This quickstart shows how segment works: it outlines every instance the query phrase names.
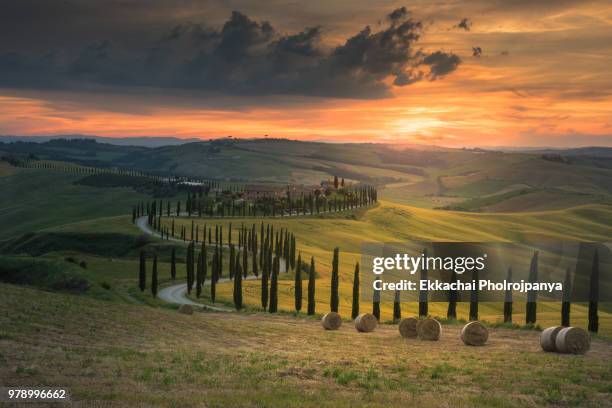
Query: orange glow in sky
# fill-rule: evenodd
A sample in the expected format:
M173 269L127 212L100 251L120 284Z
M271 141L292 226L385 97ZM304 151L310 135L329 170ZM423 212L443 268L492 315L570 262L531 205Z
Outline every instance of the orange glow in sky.
M474 14L472 30L461 33L450 33L448 20L430 27L424 47L444 47L460 55L463 61L456 71L438 81L422 81L409 86L393 88L393 97L378 99L349 99L306 97L233 97L215 105L193 95L165 95L153 92L154 96L100 91L95 93L13 89L0 89L0 135L23 135L81 134L107 136L165 136L209 138L214 137L273 137L309 140L365 142L415 143L451 146L557 146L612 145L612 8L608 2L579 2L565 8L550 11L516 10ZM351 24L344 21L331 31L331 38L340 38L367 23L367 14L362 14ZM479 57L472 56L472 46L482 46L483 54ZM468 8L465 15L474 11Z

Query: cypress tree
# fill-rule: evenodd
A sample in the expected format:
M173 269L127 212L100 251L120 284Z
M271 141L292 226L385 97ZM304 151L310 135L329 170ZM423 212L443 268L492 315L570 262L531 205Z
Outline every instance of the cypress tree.
M261 304L263 309L266 310L266 309L268 305L268 276L267 263L265 264L262 270L261 287Z
M205 241L204 239L202 242L201 252L202 256L202 286L204 286L206 279L208 270L207 261L207 251Z
M457 315L456 314L457 300L458 294L456 290L449 290L449 302L447 312L447 319L456 319ZM457 275L455 271L453 270L451 274L451 277L450 282L456 282L457 280Z
M152 269L151 294L152 292L153 297L156 297L158 288L158 283L157 262L157 254L154 254L153 264Z
M290 257L291 261L291 268L294 269L295 269L296 261L296 242L294 234L291 234L291 249L290 253L291 253Z
M242 299L242 271L241 266L239 260L239 256L237 256L235 266L234 289L234 304L236 309L239 310L243 308Z
M378 290L374 290L373 297L373 306L372 313L376 318L379 322L380 320L380 314L381 316L380 309L380 291Z
M258 267L257 255L257 251L255 248L252 253L252 263L253 275L256 277L258 277L258 272L259 274Z
M314 257L312 257L309 271L308 288L308 296L307 315L315 315L315 264Z
M171 257L171 279L174 281L176 278L176 248L174 247L172 248Z
M286 272L288 273L290 268L294 268L291 265L291 254L290 241L289 237L287 233L285 233L285 238L283 246L283 257L285 258Z
M398 323L401 319L401 309L400 296L400 292L401 291L397 290L395 292L393 310L393 321Z
M186 260L187 282L187 290L190 295L192 289L194 277L193 274L193 262L192 258L193 254L192 249L192 243L190 243L187 248Z
M473 321L478 320L478 284L471 290L470 298L469 319ZM479 281L478 276L478 269L474 269L472 273L472 279L477 282Z
M243 249L243 256L242 269L243 277L245 278L247 277L248 269L248 257L247 246L248 245L244 244Z
M526 316L526 324L536 324L537 300L537 292L532 290L527 293ZM528 281L535 284L538 280L538 253L539 252L535 251L532 257L530 267L529 277Z
M255 223L253 223L251 231L252 243L251 251L254 253L257 253L258 251L258 240Z
M301 267L301 253L298 256L298 261L297 268L295 272L295 283L294 287L295 303L295 309L298 313L302 307L302 290Z
M139 287L141 291L144 291L146 287L146 260L144 250L141 250L140 254L139 273Z
M592 266L590 281L589 301L588 318L588 329L590 332L597 333L599 328L598 313L599 287L599 257L597 249L595 249Z
M509 289L505 292L504 307L504 323L512 323L513 305L513 293L511 289ZM512 283L513 278L512 275L512 267L509 267L506 280L508 283Z
M235 249L233 244L230 244L230 249L229 268L229 278L232 279L234 278L235 268Z
M269 313L276 313L278 306L278 284L279 262L279 258L275 257L273 261L272 275L271 278L270 298Z
M216 249L213 256L212 272L211 281L211 286L210 291L211 295L211 300L214 304L215 300L216 294L216 287L218 268L218 252Z
M331 292L330 307L332 312L338 312L339 300L338 288L339 284L339 270L338 272L339 264L339 247L334 248L332 265L331 286Z
M356 263L355 267L353 284L352 303L352 312L351 314L353 320L359 315L359 300L360 270L359 263Z
M565 327L570 327L571 298L572 288L571 271L569 266L566 271L565 280L563 287L563 297L561 313L561 325Z
M262 220L260 228L260 252L259 257L260 267L263 267L264 257L265 245L264 228L264 224Z
M202 262L202 256L201 252L198 256L197 266L196 279L196 295L198 298L201 296L202 290L202 275L203 271Z
M219 247L219 263L218 274L217 279L221 278L223 273L223 249L220 245L222 244L219 244L218 249Z

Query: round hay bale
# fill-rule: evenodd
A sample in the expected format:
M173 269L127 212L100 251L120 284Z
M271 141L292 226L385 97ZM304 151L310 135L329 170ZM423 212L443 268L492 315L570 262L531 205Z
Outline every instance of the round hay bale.
M472 321L464 326L461 331L461 338L464 344L474 346L480 346L485 345L488 339L488 329L481 323L477 321Z
M370 332L374 331L377 326L378 322L376 318L373 314L368 313L364 313L359 315L355 320L355 328L360 332Z
M410 318L405 318L400 321L399 325L399 329L400 335L404 338L417 338L417 329L418 319L412 317L408 317Z
M178 312L182 314L192 315L194 311L192 306L188 304L183 304L179 307Z
M561 353L584 354L590 349L590 336L585 330L575 327L569 327L565 328L562 328L557 335L555 341L556 350Z
M437 320L430 318L426 318L418 321L416 328L417 328L417 335L419 339L431 341L435 341L439 340L441 332L441 324Z
M335 312L330 312L326 314L325 314L322 319L322 326L327 330L335 330L339 329L342 323L342 322L341 318L339 314Z
M540 339L540 343L543 350L549 352L557 352L556 345L556 338L558 334L564 327L558 326L554 326L546 329L542 332Z

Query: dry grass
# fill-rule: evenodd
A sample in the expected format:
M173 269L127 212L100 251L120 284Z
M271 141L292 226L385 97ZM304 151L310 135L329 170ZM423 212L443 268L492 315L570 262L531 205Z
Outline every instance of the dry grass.
M278 315L197 313L191 316L181 315L172 310L103 302L80 297L55 294L0 284L0 382L4 385L62 385L68 387L75 399L89 406L95 401L107 402L115 406L235 406L264 407L312 406L321 407L378 406L492 407L550 405L610 406L612 389L612 345L595 339L591 352L585 356L551 354L540 351L537 331L492 329L487 347L464 347L459 337L459 326L444 326L441 340L437 342L401 339L396 326L382 325L373 333L357 333L351 325L343 325L339 331L324 331L317 320Z
M315 217L272 218L264 219L264 223L274 225L275 230L285 228L296 234L298 248L304 261L309 261L311 256L315 257L319 278L316 289L317 311L323 313L329 310L332 251L335 246L340 246L340 313L344 316L350 315L354 264L360 261L361 245L366 242L404 242L413 240L436 241L463 241L472 242L523 241L531 237L565 240L607 241L612 234L612 206L594 205L579 207L568 210L507 214L466 213L423 209L384 201L374 208L355 212L355 219L348 217L321 218ZM223 225L225 234L231 221L236 239L241 222L249 227L255 222L258 231L262 218L248 219L195 219L200 226ZM544 327L560 323L560 304L544 303L538 306L538 323ZM288 311L294 309L293 280L280 280L279 285L279 309ZM260 293L259 282L243 281L245 305L259 306ZM503 310L500 304L481 304L480 312L483 319L492 322L503 320ZM587 317L586 308L582 305L572 305L572 324L586 328ZM600 312L600 323L601 333L608 336L612 335L612 315L603 308ZM232 286L226 284L218 288L218 298L222 301L232 301ZM446 303L431 304L430 314L434 316L446 316ZM514 321L520 324L525 322L524 305L516 303ZM381 305L382 320L392 319L392 302ZM462 304L458 309L459 318L468 318L468 307ZM190 228L191 219L183 218L176 221L176 227L184 225ZM371 312L371 303L361 302L362 312ZM412 304L404 307L407 316L417 308Z

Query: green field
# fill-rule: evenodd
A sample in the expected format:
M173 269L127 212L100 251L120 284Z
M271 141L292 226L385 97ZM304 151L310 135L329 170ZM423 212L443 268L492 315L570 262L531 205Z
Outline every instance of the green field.
M48 171L12 168L10 175L7 170L4 174L0 171L0 220L0 240L18 236L18 235L68 223L106 216L126 214L134 203L147 198L145 195L139 194L130 189L121 188L105 189L75 185L74 182L84 177L57 171Z
M317 287L317 303L324 311L329 301L329 279L331 271L332 251L331 243L337 243L341 250L340 265L340 312L345 315L350 314L353 272L355 263L360 261L362 243L369 242L449 241L482 242L510 241L515 242L544 239L559 239L587 241L604 241L612 235L612 208L604 205L592 205L566 210L518 214L478 214L432 210L400 205L384 201L372 209L359 211L344 217L310 217L295 219L265 219L277 230L284 228L295 234L298 239L298 249L307 260L314 256L321 282ZM292 281L288 280L280 283L281 296L278 303L288 311L293 308ZM560 304L545 306L540 315L543 325L557 323L560 315ZM502 319L502 305L490 304L481 308L482 318L493 322ZM247 303L258 305L259 290L257 282L245 282ZM612 334L612 314L602 313L602 329L608 335ZM576 306L574 315L576 324L586 325L586 311L584 307ZM446 304L434 304L430 309L432 314L438 316L446 316ZM392 304L384 304L381 308L384 319L392 319ZM223 300L231 300L231 285L227 285L220 291ZM231 221L235 227L237 220L216 220L213 225L223 225L226 232ZM524 322L524 314L519 307L516 312L515 322ZM261 219L240 219L248 226L261 223ZM176 225L184 225L190 228L191 219L176 219ZM460 317L467 318L467 304L459 308ZM206 222L210 228L211 220L195 220L201 229ZM404 306L412 313L416 313L416 304ZM363 310L370 310L370 304L362 304Z

